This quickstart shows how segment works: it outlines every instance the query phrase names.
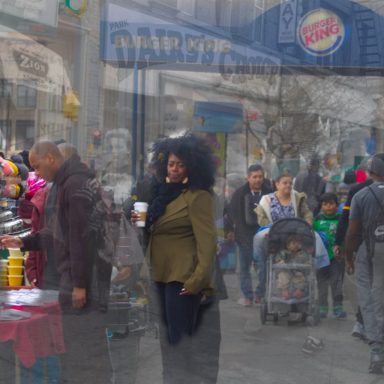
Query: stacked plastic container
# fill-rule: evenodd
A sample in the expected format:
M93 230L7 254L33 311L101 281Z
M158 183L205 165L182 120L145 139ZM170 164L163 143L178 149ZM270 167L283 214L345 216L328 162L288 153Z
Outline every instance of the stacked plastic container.
M22 188L28 175L28 169L24 166L24 168L18 167L14 162L0 158L0 236L9 234L14 236L25 237L30 233L30 229L17 214L18 202ZM0 249L0 287L9 286L21 286L24 282L24 254L18 249ZM25 167L26 172L22 173Z
M18 286L22 286L24 281L24 253L17 249L9 249L8 266L8 285L13 287Z
M0 250L0 287L9 286L19 286L23 285L24 279L24 254L18 249ZM16 216L12 210L5 209L0 208L0 235L9 234L22 237L30 233L30 228L25 228L23 220Z
M4 258L1 258L0 261L0 287L8 286L8 260Z

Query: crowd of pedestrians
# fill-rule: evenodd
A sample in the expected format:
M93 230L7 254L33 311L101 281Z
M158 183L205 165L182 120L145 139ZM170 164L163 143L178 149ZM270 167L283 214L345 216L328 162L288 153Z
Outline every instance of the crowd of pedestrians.
M319 174L320 160L315 157L309 162L308 169L295 176L288 173L282 173L271 183L266 184L273 186L273 192L266 192L259 187L259 198L254 200L252 209L247 209L247 196L253 195L250 175L253 169L262 169L260 165L253 165L248 168L247 184L235 191L228 205L227 214L234 226L227 232L230 239L234 238L238 244L240 265L240 288L243 296L237 303L246 306L265 302L266 272L266 239L271 225L279 220L289 218L301 218L309 223L327 251L327 264L316 267L316 282L318 297L319 318L331 316L337 319L343 319L347 317L343 302L343 286L345 270L350 274L355 274L358 309L356 315L356 322L352 330L352 335L367 341L370 347L370 358L369 373L381 373L384 366L384 309L382 297L384 286L384 272L382 258L384 248L384 154L377 154L370 159L364 169L347 171L342 182L337 186L328 184ZM246 245L253 239L252 259L245 257L250 253L244 250L244 233L248 233ZM252 283L251 270L255 266L258 283L256 290L252 292ZM264 171L259 177L264 178ZM329 293L332 299L329 303Z
M360 182L361 172L347 171L342 183L332 188L319 174L319 158L313 158L305 171L293 176L285 171L273 180L268 179L261 163L248 166L244 183L226 200L214 193L215 165L209 146L200 138L189 135L176 138L163 138L154 143L149 173L137 183L129 198L114 216L94 171L81 161L75 147L66 143L59 145L47 141L36 143L29 152L27 167L34 171L34 176L20 200L19 215L33 227L28 237L1 236L1 246L30 251L26 266L27 280L32 287L58 290L62 312L66 352L61 358L61 383L85 382L91 369L94 383L108 383L112 375L109 346L106 338L108 301L113 266L130 277L132 270L116 259L119 236L109 238L107 221L115 220L121 234L120 222L135 224L143 218L134 208L135 201L148 203L145 227L135 232L147 257L147 263L139 263L142 273L150 275L149 289L143 288L151 302L151 310L157 317L163 366L162 377L164 383L216 383L221 339L219 299L226 297L225 286L218 262L218 231L223 230L225 241L236 243L238 249L240 297L238 303L247 307L265 303L267 263L266 243L271 226L283 219L301 220L311 227L326 251L327 262L317 266L314 276L318 294L317 301L320 318L332 317L343 320L347 316L343 302L343 284L345 271L356 274L358 309L352 334L368 341L371 352L369 372L381 374L384 363L384 307L382 301L384 282L384 264L380 256L384 249L384 154L377 154L371 158L366 169L367 179ZM305 254L300 240L291 236L284 240L286 249L277 255L276 263L284 263L290 258L297 263L307 263L299 258ZM298 289L298 274L294 293L287 291L289 272L279 274L281 299L301 298L308 286L306 282ZM99 223L100 205L104 214L103 225ZM257 276L257 285L253 281L253 269Z

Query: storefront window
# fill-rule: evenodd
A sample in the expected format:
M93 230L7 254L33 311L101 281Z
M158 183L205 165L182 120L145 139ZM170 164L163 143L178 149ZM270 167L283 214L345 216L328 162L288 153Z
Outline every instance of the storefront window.
M11 91L11 86L6 79L1 79L0 82L0 97L6 97L10 95Z
M32 86L26 85L17 85L17 106L23 108L31 108L36 106L36 94L37 96L36 90Z

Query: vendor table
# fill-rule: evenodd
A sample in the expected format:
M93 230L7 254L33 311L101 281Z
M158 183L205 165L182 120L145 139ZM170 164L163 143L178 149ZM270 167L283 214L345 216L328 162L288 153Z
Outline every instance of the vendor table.
M58 303L46 304L40 307L24 306L10 306L14 309L18 309L32 313L31 317L26 319L11 321L0 321L0 342L13 341L13 349L22 364L27 368L32 367L38 358L44 358L52 355L61 354L65 352L61 320L61 312Z
M40 305L30 305L8 302L0 294L0 299L5 305L4 309L9 309L20 310L31 313L30 317L18 320L0 320L0 342L2 345L2 353L7 350L13 350L15 358L15 380L11 381L18 383L42 382L49 383L54 383L58 382L59 368L59 364L57 356L65 352L65 348L63 336L61 312L60 306L56 300L52 302L46 302ZM49 379L47 379L47 365L53 372L49 372ZM44 381L39 381L38 377L45 377ZM0 372L0 383L4 372ZM5 355L11 357L6 351Z

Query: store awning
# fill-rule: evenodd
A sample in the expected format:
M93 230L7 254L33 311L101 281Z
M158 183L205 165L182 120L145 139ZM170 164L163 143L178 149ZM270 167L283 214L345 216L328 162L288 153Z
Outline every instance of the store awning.
M63 95L71 89L71 85L63 63L63 59L60 55L25 35L16 31L0 25L0 61L2 78L10 82L15 82L19 83L26 82L26 85L33 87L41 91L58 95Z

